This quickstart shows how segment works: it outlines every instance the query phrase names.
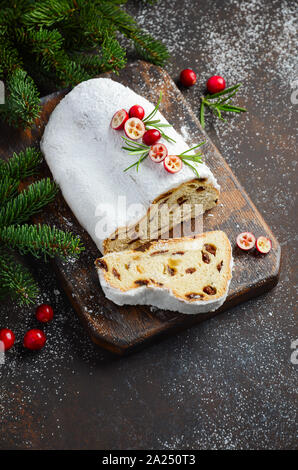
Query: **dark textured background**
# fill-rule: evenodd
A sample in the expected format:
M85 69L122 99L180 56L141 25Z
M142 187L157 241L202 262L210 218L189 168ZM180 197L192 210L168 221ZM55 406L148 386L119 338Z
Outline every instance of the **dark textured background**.
M282 246L282 270L279 285L268 294L248 302L201 325L171 337L141 352L126 358L116 358L92 345L51 272L50 267L37 263L32 266L42 286L39 302L50 302L55 310L55 320L45 328L49 342L44 350L35 354L24 352L20 340L28 328L37 326L34 320L34 308L22 310L9 301L1 305L1 326L11 327L17 333L18 345L6 355L6 364L0 367L0 448L75 449L174 449L295 448L297 429L295 422L297 398L295 391L297 367L291 363L291 342L298 337L295 319L295 243L296 233L294 196L295 192L295 122L298 106L291 103L294 81L298 79L295 19L298 4L294 1L238 0L166 0L156 4L144 6L143 2L129 1L127 7L143 27L167 43L173 57L166 68L175 80L182 68L191 67L198 73L198 86L183 92L195 111L199 113L199 98L207 78L215 73L224 75L229 85L242 80L241 102L246 103L249 111L246 115L229 119L228 123L208 121L207 131L277 236Z

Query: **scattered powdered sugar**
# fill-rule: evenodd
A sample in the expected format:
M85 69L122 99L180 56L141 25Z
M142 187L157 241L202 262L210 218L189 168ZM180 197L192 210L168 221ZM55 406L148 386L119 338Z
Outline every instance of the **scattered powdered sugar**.
M183 137L186 141L189 141L190 140L190 136L189 134L186 126L182 125L181 128L181 133Z
M229 118L227 123L207 119L207 130L235 172L246 176L242 183L277 235L283 249L282 273L278 286L266 295L247 302L221 315L125 359L108 359L106 353L92 344L48 266L37 263L34 270L43 292L36 303L48 302L54 307L55 317L52 323L42 327L49 339L45 349L37 353L27 353L20 344L27 329L40 326L34 319L34 307L21 309L8 302L1 304L1 325L12 326L17 336L17 346L7 353L5 366L1 366L0 413L5 429L0 439L3 448L7 448L8 441L18 448L66 446L96 448L103 444L116 449L184 449L295 448L296 424L295 366L290 362L291 342L296 337L295 322L296 293L293 287L293 273L295 269L295 246L289 223L296 218L292 190L296 164L288 158L289 150L295 155L295 139L292 128L296 110L290 100L292 80L297 79L295 13L296 1L228 0L217 11L217 2L200 2L200 16L195 14L196 4L193 0L164 0L152 5L141 2L128 3L127 8L136 14L139 24L167 43L174 58L166 67L175 80L181 68L192 67L198 72L198 86L182 91L198 116L199 100L206 79L213 73L225 75L228 86L242 80L243 85L235 102L249 107L249 114ZM71 405L72 411L71 425L80 427L79 439L68 425ZM280 213L288 216L288 224L280 224ZM188 140L186 127L181 134ZM275 96L272 90L280 90Z
M155 36L164 41L175 60L195 69L195 64L189 62L188 56L192 56L195 49L198 56L197 63L201 67L197 70L199 82L213 74L223 74L229 84L250 78L253 70L258 67L264 67L277 57L277 67L265 71L280 76L286 87L295 77L297 64L288 53L297 46L297 25L295 21L297 10L296 2L273 0L269 2L265 0L229 0L217 11L215 3L211 8L210 3L205 2L205 6L200 5L202 12L201 16L194 15L195 3L191 0L163 0L163 9L179 14L179 22L168 20L165 25L164 14L157 15L155 9L150 5L145 6L140 3L138 9L131 9L136 13L138 23L147 31L154 32ZM279 39L268 43L268 37L271 33ZM169 69L175 77L179 72L169 65ZM220 18L220 28L217 27ZM192 29L188 31L191 23Z
M45 266L42 262L36 262L33 271L35 277L39 282L41 293L38 297L34 306L22 308L5 300L1 305L1 325L12 328L16 336L15 346L5 354L5 364L0 366L0 380L2 384L0 390L0 423L9 426L9 434L14 441L16 446L30 447L35 443L31 441L33 429L38 426L41 441L49 434L45 423L47 416L43 414L43 409L36 410L35 403L44 403L45 407L52 402L54 407L59 408L75 393L80 394L80 389L68 390L66 383L76 372L73 362L78 357L85 363L89 374L104 359L105 353L93 344L90 340L63 292L57 289L57 283L49 265ZM45 332L47 339L46 345L42 351L27 351L22 344L24 335L30 328L39 328ZM54 308L54 319L48 324L39 323L35 318L35 312L36 306L46 302ZM0 439L0 448L2 448L2 439L5 446L6 433L3 433ZM59 424L57 420L57 440L60 435ZM24 432L24 418L29 428ZM36 414L34 419L34 409Z
M197 72L197 85L182 92L199 118L200 98L204 90L207 79L214 74L224 75L228 87L239 82L243 84L234 100L235 104L248 108L248 113L234 116L229 113L226 124L212 117L210 112L206 111L206 130L238 177L240 173L246 173L246 179L241 181L265 216L273 217L271 225L283 230L282 236L286 236L287 227L282 228L279 223L278 212L282 211L291 217L294 209L291 191L296 167L295 160L291 162L286 156L287 149L296 155L296 138L291 127L298 109L291 102L294 83L298 78L297 48L298 44L297 27L297 2L282 0L227 0L218 9L215 3L211 8L210 2L200 2L200 16L194 13L195 5L192 0L179 1L163 0L163 9L176 13L165 21L163 14L156 14L160 7L145 6L140 4L129 9L135 14L140 25L166 43L173 57L165 67L176 81L182 68L191 67ZM275 218L270 207L268 179L277 186L274 203L276 207Z

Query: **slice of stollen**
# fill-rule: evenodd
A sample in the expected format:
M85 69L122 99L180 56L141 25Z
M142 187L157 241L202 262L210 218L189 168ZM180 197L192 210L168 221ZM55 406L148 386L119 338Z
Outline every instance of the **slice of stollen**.
M202 313L215 310L222 305L226 298L232 274L232 260L231 245L225 233L221 231L213 231L201 234L194 238L186 238L153 241L137 249L120 252L109 253L95 262L102 288L107 298L119 305L131 304L151 305L163 309L177 311L188 314Z

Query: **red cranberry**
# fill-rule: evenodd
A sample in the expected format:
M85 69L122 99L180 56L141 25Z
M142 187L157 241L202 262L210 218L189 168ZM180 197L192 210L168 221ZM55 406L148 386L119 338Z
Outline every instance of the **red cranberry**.
M207 82L207 88L208 92L212 94L220 92L224 90L226 86L226 84L224 78L220 76L215 76L217 75L210 77Z
M139 119L141 120L144 118L145 112L142 106L138 105L135 105L131 107L129 111L129 116L130 118L134 117Z
M181 82L183 86L188 87L193 86L196 82L196 75L194 71L190 69L185 69L181 71L180 76L180 82Z
M5 351L11 348L13 345L15 341L15 335L12 330L5 328L4 328L0 330L0 341L2 341L4 345L4 349Z
M41 304L36 310L36 316L37 320L43 323L46 323L52 320L53 318L53 314L54 314L53 310L51 306L46 304Z
M148 146L152 146L154 144L161 138L161 134L159 130L155 129L149 129L151 130L147 130L143 136L143 143Z
M46 342L46 337L42 330L36 329L32 329L28 331L27 332L24 337L24 347L25 347L31 350L37 350L42 349Z

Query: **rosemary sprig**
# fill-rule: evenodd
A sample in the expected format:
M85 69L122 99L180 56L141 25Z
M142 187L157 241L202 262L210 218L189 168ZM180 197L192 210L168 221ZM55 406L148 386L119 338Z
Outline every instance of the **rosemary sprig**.
M198 178L199 178L199 174L195 166L194 166L189 162L191 161L197 163L203 163L202 160L202 152L199 151L192 155L187 155L189 152L194 150L200 147L206 143L206 141L204 141L199 144L185 151L178 155L178 156L183 162L184 163L191 168L197 177Z
M151 128L153 128L158 129L161 134L161 137L165 139L166 141L175 143L176 141L164 133L163 128L172 127L170 124L165 124L161 123L159 119L153 119L157 112L161 103L162 99L162 92L161 90L160 95L158 101L155 107L151 113L143 119L146 129Z
M122 149L127 151L130 155L134 155L139 156L138 160L124 170L125 172L131 168L135 166L137 167L137 171L138 171L140 163L148 157L149 153L150 147L122 136L122 138L125 142L125 146L122 147Z
M146 117L143 120L143 122L150 121L156 114L158 110L162 100L162 91L160 91L160 95L157 103L155 107L151 113Z
M142 154L141 154L138 160L134 163L125 169L124 168L124 172L125 172L134 167L135 165L137 170L138 171L140 163L148 157L148 153L144 153Z
M226 121L222 116L222 112L230 112L239 113L248 111L244 108L232 105L231 102L232 97L234 97L242 83L233 86L220 92L213 94L207 94L204 98L204 96L201 97L200 120L201 126L205 129L205 118L204 114L206 106L210 108L213 113L221 120ZM217 101L209 101L215 99Z
M138 171L140 165L149 155L150 147L122 136L122 140L123 139L126 145L121 148L126 151L127 151L129 155L135 155L139 158L132 164L128 167L124 169L124 173L135 166ZM199 178L199 174L195 166L194 166L189 162L202 163L202 153L199 151L189 156L189 152L193 151L206 143L206 141L204 141L199 144L183 152L177 156L188 166L192 169L196 176Z
M146 129L151 128L158 129L160 133L162 138L169 142L176 143L176 141L172 138L165 134L165 133L162 129L162 128L167 127L172 127L171 125L167 124L159 124L159 119L157 122L151 121L146 122Z

